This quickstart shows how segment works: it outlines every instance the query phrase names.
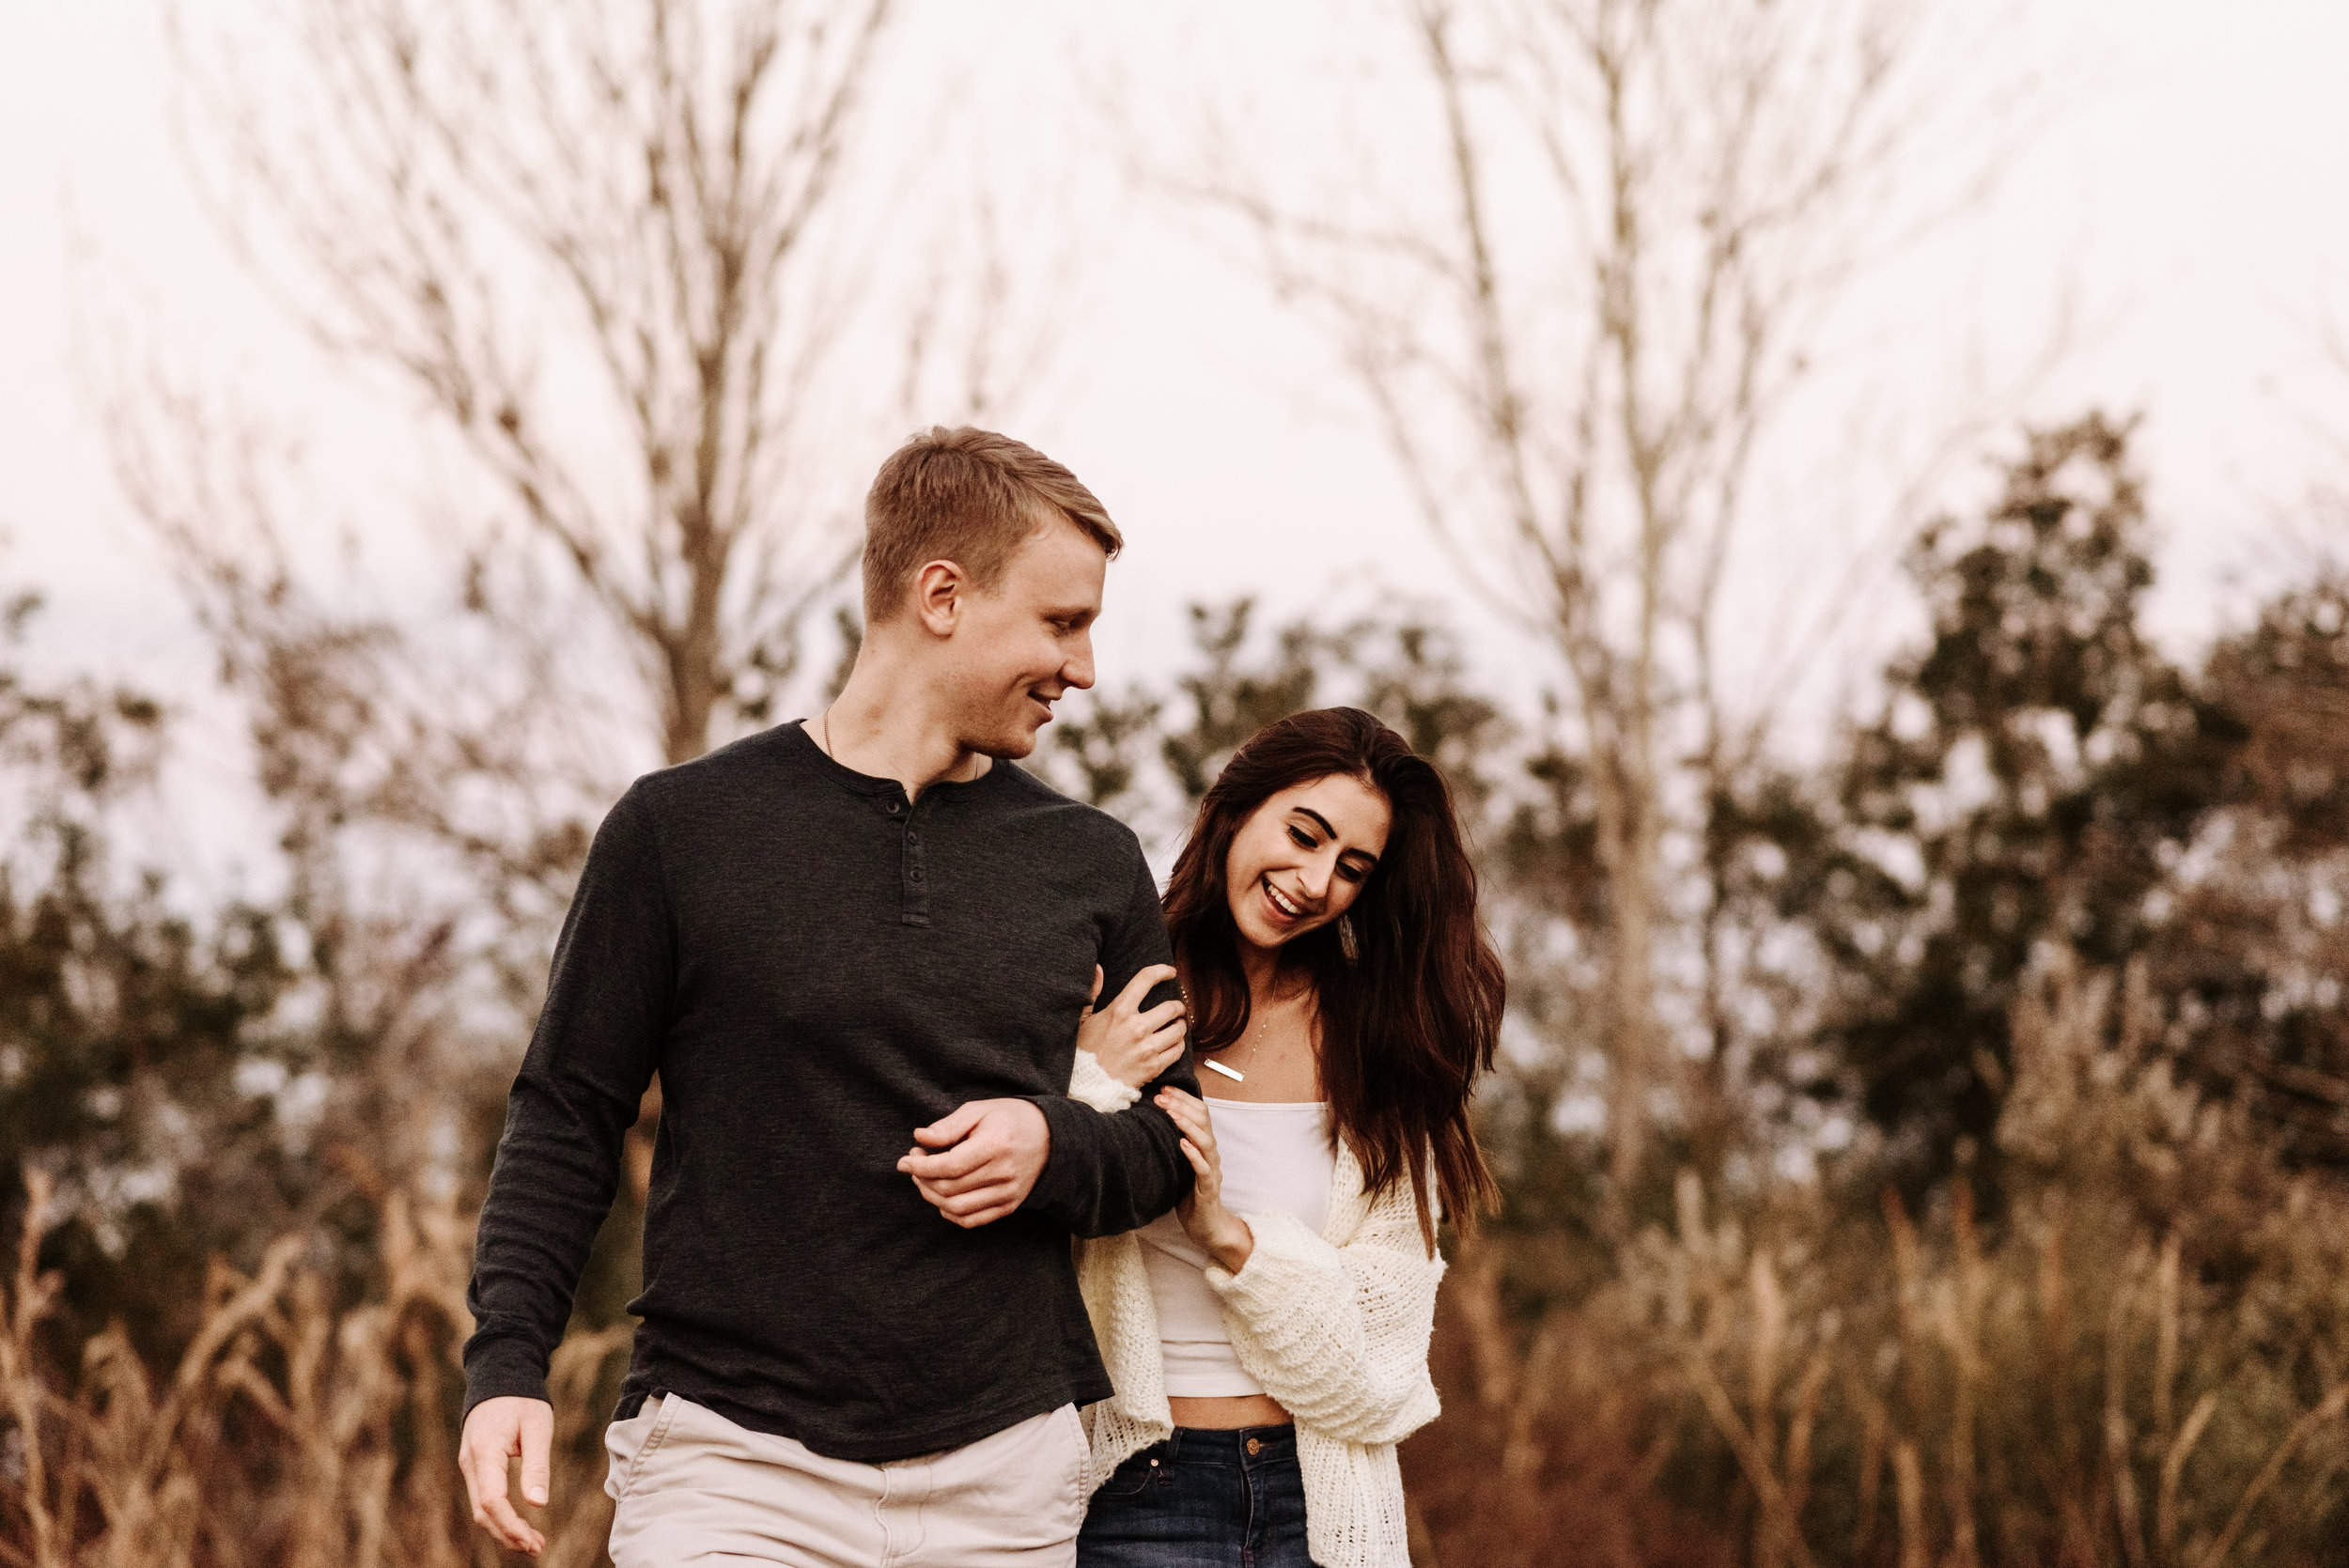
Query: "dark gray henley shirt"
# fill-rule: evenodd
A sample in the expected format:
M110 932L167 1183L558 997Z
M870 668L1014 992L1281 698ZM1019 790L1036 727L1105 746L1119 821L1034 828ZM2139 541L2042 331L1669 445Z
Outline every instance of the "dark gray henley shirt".
M600 825L556 948L545 1006L514 1086L480 1226L469 1300L478 1327L465 1347L467 1407L494 1395L545 1396L546 1369L620 1172L623 1139L655 1071L664 1091L646 1217L641 1318L619 1414L671 1389L751 1429L790 1436L831 1457L878 1462L961 1445L1062 1405L1111 1393L1074 1279L1068 1240L1143 1226L1186 1195L1190 1178L1173 1124L1148 1101L1109 1116L1066 1097L1078 1024L1098 963L1107 998L1170 953L1153 877L1131 831L1001 760L976 781L931 785L910 805L898 784L856 773L827 757L795 722L637 781ZM1031 1098L1047 1116L1051 1152L1033 1193L1016 1214L971 1232L949 1223L894 1167L921 1126L972 1099ZM1197 1089L1188 1058L1161 1081Z

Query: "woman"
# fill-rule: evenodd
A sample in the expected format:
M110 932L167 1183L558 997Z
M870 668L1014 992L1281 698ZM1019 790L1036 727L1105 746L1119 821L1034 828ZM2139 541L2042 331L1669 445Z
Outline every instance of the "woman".
M1437 1281L1439 1216L1473 1216L1495 1193L1467 1121L1470 1088L1491 1063L1504 1002L1503 970L1477 924L1474 877L1441 774L1367 712L1340 707L1299 714L1266 728L1236 753L1206 795L1164 900L1207 1102L1170 1089L1155 1099L1179 1126L1197 1188L1178 1211L1137 1233L1082 1245L1080 1277L1116 1394L1085 1411L1097 1483L1079 1547L1080 1568L1389 1568L1408 1563L1396 1443L1439 1412L1426 1364ZM1179 1048L1132 991L1083 1023L1072 1091L1106 1111L1130 1104Z

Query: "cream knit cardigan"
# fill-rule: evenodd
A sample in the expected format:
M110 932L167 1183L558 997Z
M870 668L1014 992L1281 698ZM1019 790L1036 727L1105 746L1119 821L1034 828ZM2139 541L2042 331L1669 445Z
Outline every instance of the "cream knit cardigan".
M1439 1413L1427 1364L1437 1288L1445 1265L1423 1247L1410 1186L1400 1182L1370 1201L1355 1156L1340 1144L1326 1222L1317 1236L1294 1216L1278 1210L1245 1215L1255 1240L1252 1255L1237 1275L1210 1264L1205 1278L1222 1301L1225 1325L1241 1365L1295 1418L1312 1558L1322 1568L1408 1568L1404 1495L1394 1445ZM1173 1432L1155 1307L1137 1232L1078 1243L1079 1283L1115 1394L1081 1412L1092 1449L1091 1486L1098 1486L1123 1460ZM1079 1051L1070 1095L1112 1114L1139 1098L1139 1091L1110 1077L1089 1052Z

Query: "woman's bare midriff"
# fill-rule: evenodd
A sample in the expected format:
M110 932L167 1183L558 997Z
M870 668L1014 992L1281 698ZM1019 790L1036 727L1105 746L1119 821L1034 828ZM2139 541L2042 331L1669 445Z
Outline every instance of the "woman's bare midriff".
M1246 1396L1212 1397L1170 1397L1169 1404L1174 1426L1213 1430L1233 1430L1241 1428L1292 1424L1292 1416L1269 1396L1258 1394Z

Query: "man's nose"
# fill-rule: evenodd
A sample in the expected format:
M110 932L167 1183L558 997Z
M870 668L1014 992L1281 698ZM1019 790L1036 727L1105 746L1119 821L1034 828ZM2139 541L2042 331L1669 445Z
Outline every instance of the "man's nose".
M1089 690L1094 686L1096 679L1094 658L1089 632L1081 636L1076 648L1064 663L1060 672L1061 677L1068 686L1081 690Z

